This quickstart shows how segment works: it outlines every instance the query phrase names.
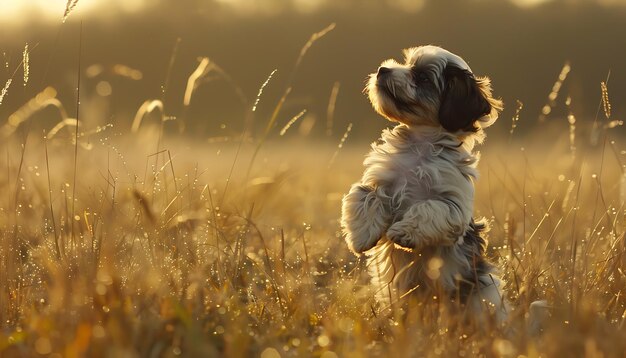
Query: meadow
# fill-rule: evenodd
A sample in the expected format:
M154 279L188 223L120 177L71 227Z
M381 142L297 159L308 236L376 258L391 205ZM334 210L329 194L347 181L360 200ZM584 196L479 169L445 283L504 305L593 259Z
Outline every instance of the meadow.
M224 138L192 139L176 124L185 118L167 118L160 100L147 100L127 126L88 126L88 118L66 114L81 111L80 103L59 103L54 88L41 91L2 125L0 148L0 188L4 194L0 200L0 353L2 357L40 356L62 357L259 356L265 358L287 356L353 357L370 356L475 356L518 357L561 356L622 357L626 348L626 281L624 202L626 190L624 144L619 139L620 122L611 117L608 88L597 83L599 107L597 118L549 117L539 122L520 107L514 119L502 117L481 149L480 178L476 184L476 216L485 216L490 223L488 252L506 283L504 290L513 307L507 326L466 325L437 300L418 302L400 297L391 307L380 307L373 298L363 258L351 254L342 239L339 224L341 197L362 172L361 163L369 142L350 138L350 128L369 124L356 121L329 137L309 136L303 116L288 118L280 110L292 90L290 82L269 119L261 118L264 130ZM548 301L540 334L528 334L529 304L540 298ZM190 78L189 98L199 77L220 70L202 61ZM559 95L560 84L554 88L547 106L569 101ZM331 29L315 34L302 50L294 69L315 41ZM44 126L31 118L46 107L49 118ZM517 125L533 127L520 133ZM267 81L258 91L257 105ZM21 72L12 80L19 85Z

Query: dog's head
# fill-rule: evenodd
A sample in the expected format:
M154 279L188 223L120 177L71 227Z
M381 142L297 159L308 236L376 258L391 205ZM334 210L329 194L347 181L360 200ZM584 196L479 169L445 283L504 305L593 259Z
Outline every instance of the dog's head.
M474 133L494 123L502 106L502 102L492 96L490 81L487 77L475 77L468 65L462 58L446 50L436 46L422 46L403 50L405 60L403 64L391 59L383 62L376 73L371 74L366 88L369 98L375 110L390 120L412 126L420 125L440 126L450 132L460 135Z

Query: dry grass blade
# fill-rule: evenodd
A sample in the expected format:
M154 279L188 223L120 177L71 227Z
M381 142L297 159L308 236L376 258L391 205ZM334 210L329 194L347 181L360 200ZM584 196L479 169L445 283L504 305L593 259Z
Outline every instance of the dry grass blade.
M68 127L74 127L78 126L78 121L74 118L65 118L55 125L48 133L48 134L47 138L50 139L54 138L58 133L61 129Z
M180 37L178 37L172 51L172 55L171 55L166 74L163 86L162 87L162 100L164 100L165 95L167 92L169 86L172 70L173 69L176 58L181 41L182 41Z
M69 16L76 6L79 0L68 0L66 4L65 10L63 16L62 22L65 23Z
M260 87L254 103L252 108L252 112L255 112L257 108L259 102L265 88L268 84L272 78L273 76L277 71L277 69L274 69L267 78L264 83Z
M516 111L513 117L512 116L512 120L510 132L511 137L513 133L517 126L518 121L519 121L521 110L522 110L524 105L523 104L520 100L516 100L517 106Z
M335 28L335 23L332 23L321 31L314 33L301 50L291 74L287 87L283 95L276 106L268 123L265 130L265 134L268 134L273 127L283 105L292 90L292 84L298 69L305 55L315 42L324 36Z
M4 86L0 92L0 104L1 106L4 99L4 98L8 92L8 90L12 82L12 78L8 79Z
M609 99L608 90L606 82L602 81L601 84L601 89L602 101L604 112L606 119L610 119L611 115L611 105Z
M332 167L340 150L342 149L352 129L353 125L354 124L350 123L349 124L341 139L336 151L334 153L328 165L328 168Z
M8 120L0 129L0 136L5 138L13 134L20 125L28 120L36 113L50 106L51 106L57 109L62 120L67 118L67 114L65 109L61 102L56 97L57 93L55 89L51 87L47 87L32 98L25 104L9 116Z
M590 136L590 140L592 145L597 145L601 138L601 134L605 133L604 129L606 125L602 126L598 124L598 119L600 112L603 108L605 98L604 98L602 90L602 84L601 87L601 95L596 112L594 118L593 125ZM610 79L611 74L611 70L609 69L607 76L604 82L606 88ZM607 101L608 99L608 88L607 90Z
M285 91L279 100L267 124L263 135L252 156L247 171L246 182L259 151L271 130L274 126L281 109L292 90L292 83L303 58L314 43L335 28L335 24L332 23L321 31L314 33L301 50L293 69Z
M29 65L29 52L33 50L38 47L38 43L33 46L33 48L28 50L28 43L25 48L22 60L15 70L13 72L10 78L6 82L4 86L0 92L0 105L2 105L4 98L7 94L10 86L20 67L24 65L24 75L25 85L28 79ZM8 68L8 62L4 65Z
M161 122L165 120L163 115L164 111L164 106L162 100L148 100L143 103L138 110L134 118L131 128L131 132L135 133L138 131L145 116L157 110L158 110L161 118Z
M571 109L571 97L568 96L565 102L568 110L568 116L567 116L569 127L569 134L570 150L572 157L575 157L576 149L575 143L576 125L576 119Z
M334 29L336 26L335 22L330 24L330 25L318 32L313 34L307 43L303 47L300 52L300 54L296 62L294 69L294 74L306 54L313 44L318 40Z
M112 68L112 73L116 75L130 80L137 81L143 79L143 73L139 70L123 64L115 64Z
M340 82L335 82L332 89L327 109L326 133L327 136L331 136L333 131L334 121L334 112L335 114L336 103L340 87Z
M280 132L280 136L283 136L293 124L306 114L307 110L305 109L304 109L290 120L281 130Z
M289 86L286 90L274 109L271 117L266 126L264 133L264 137L268 135L271 130L274 126L279 113L292 90L292 86ZM262 141L264 140L263 138Z
M542 112L539 117L540 122L541 121L545 120L548 115L549 115L556 104L556 100L563 84L572 68L567 61L562 68L557 80L553 85L552 89L548 97L548 101L546 105L542 108Z
M155 224L157 219L155 214L150 206L148 198L141 192L136 189L132 191L133 197L139 205L141 211L149 221L150 223Z
M247 119L246 119L244 128L241 134L239 142L226 182L222 196L219 202L219 206L223 202L230 183L231 178L240 154L241 148L249 133L248 132L252 126L253 115L256 110L261 97L265 88L268 84L274 75L277 71L275 68L269 75L259 89L254 103Z
M200 62L194 72L189 76L184 96L183 103L185 106L189 106L190 104L193 93L199 85L199 80L208 73L211 69L210 65L210 61L206 56L200 60Z
M620 126L621 126L625 123L621 120L611 120L604 125L604 129L611 129Z
M52 225L54 237L54 246L57 259L61 259L61 254L59 242L59 236L57 230L52 198L52 190L51 181L49 160L48 147L47 142L48 144L48 139L44 131L44 138L45 158L47 178L49 206L50 210Z
M27 42L23 51L23 61L22 59L23 65L23 85L26 86L28 82L29 78L30 69L29 64L29 46Z
M207 57L202 57L195 71L189 76L186 87L183 102L185 107L189 107L194 91L202 84L210 79L207 79L207 75L212 72L216 73L228 83L233 89L239 98L242 104L247 105L248 100L242 89L235 82L221 67Z
M81 21L79 40L77 75L77 85L76 89L77 93L76 104L76 123L74 137L74 151L73 174L71 205L71 223L70 239L73 245L75 245L75 225L74 221L76 217L75 211L77 178L78 164L78 145L80 109L80 96L81 74L83 27L82 23ZM76 4L77 0L73 3Z

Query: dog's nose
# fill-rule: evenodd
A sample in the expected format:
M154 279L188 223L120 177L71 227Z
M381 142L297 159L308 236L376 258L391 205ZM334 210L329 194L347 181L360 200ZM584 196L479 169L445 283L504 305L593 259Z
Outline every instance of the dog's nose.
M377 77L380 78L382 76L391 72L391 69L386 67L382 67L382 66L378 68Z

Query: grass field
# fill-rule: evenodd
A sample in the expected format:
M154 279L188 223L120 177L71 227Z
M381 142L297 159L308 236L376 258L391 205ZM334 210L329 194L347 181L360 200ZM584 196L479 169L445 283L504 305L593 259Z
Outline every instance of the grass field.
M476 197L476 216L486 216L491 224L488 252L506 283L504 290L514 309L506 327L464 325L439 302L398 302L388 310L375 304L364 262L348 251L339 230L340 198L361 174L361 162L369 143L348 138L339 149L340 136L318 139L299 136L296 124L279 138L274 116L268 121L268 138L209 142L137 124L136 130L76 128L75 121L67 119L58 131L37 127L25 114L16 131L5 124L0 148L1 188L0 214L0 357L48 355L52 357L258 356L265 358L284 356L354 357L366 356L530 356L558 356L619 357L626 351L626 280L624 203L626 180L623 174L624 148L611 117L600 112L594 131L590 119L568 124L566 119L549 118L533 125L531 133L489 137L484 146ZM542 334L527 335L528 304L540 298L549 302ZM509 127L511 119L501 118L499 126ZM596 145L590 145L591 133L597 134ZM50 98L38 97L50 106Z
M107 140L104 133L91 139L91 149L78 145L76 168L73 163L75 147L69 136L46 141L32 133L23 147L18 135L3 143L2 165L8 175L3 179L1 268L0 273L2 326L0 345L4 357L54 353L67 356L253 355L267 357L286 355L361 356L374 354L496 356L579 354L621 356L624 348L624 228L621 171L610 142L605 149L585 149L584 160L573 161L566 140L551 143L542 139L528 139L528 149L522 150L520 144L488 143L480 167L483 174L477 185L477 213L492 220L489 251L507 282L506 292L515 307L512 323L514 335L499 329L480 329L463 326L435 304L414 304L406 313L399 306L390 316L373 302L363 261L349 253L339 234L340 198L357 176L368 143L355 143L342 149L329 169L335 145L289 139L267 143L257 157L248 180L244 177L255 145L220 144L166 139L157 154L155 133L147 131ZM532 339L523 332L528 304L535 299L547 299L553 308L543 334Z

